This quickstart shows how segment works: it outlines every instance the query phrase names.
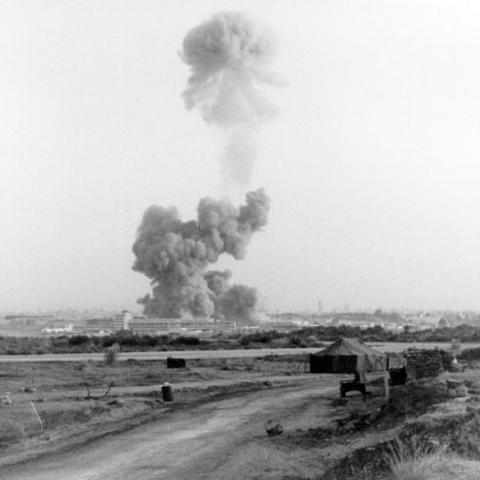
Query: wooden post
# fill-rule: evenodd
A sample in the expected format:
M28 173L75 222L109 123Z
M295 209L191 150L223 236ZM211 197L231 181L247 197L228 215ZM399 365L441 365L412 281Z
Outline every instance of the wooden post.
M31 405L33 409L40 424L41 429L43 432L43 423L35 407L34 406L33 401L31 401Z
M384 373L384 388L385 400L389 400L390 397L389 392L389 372L386 370Z

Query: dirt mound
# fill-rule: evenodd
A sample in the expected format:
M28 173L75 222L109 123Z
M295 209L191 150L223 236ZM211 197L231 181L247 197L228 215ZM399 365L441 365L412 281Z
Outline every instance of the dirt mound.
M331 433L351 436L353 432L363 432L359 436L370 432L391 430L402 423L406 417L420 415L428 411L431 406L447 399L446 389L444 384L437 383L423 384L414 383L392 388L390 400L380 407L362 415L352 412L343 421L339 422L339 429ZM320 480L357 480L361 478L372 480L383 479L389 470L388 456L391 452L391 441L382 441L379 434L379 443L355 451L346 457L322 476ZM400 436L408 443L415 435L413 431L404 431ZM322 432L316 432L320 438Z

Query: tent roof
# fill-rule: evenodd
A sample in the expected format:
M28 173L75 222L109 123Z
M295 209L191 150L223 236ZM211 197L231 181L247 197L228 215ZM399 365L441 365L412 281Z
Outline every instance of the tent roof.
M314 354L316 356L325 356L327 355L334 356L384 356L385 354L371 348L358 339L354 338L341 337L328 347Z

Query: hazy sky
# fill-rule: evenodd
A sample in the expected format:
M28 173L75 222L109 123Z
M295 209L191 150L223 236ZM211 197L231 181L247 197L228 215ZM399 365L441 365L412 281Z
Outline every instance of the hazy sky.
M250 189L264 187L273 202L268 225L252 239L246 260L239 262L226 258L213 268L231 268L234 282L257 287L271 309L315 309L320 299L327 309L349 304L351 308L433 308L480 309L480 9L477 2L356 0L305 1L281 0L235 1L179 0L136 1L0 0L0 229L0 311L63 308L133 308L137 298L150 291L149 279L131 269L134 259L131 249L144 210L152 204L177 206L184 220L195 219L197 203L203 196L219 197L221 134L213 127L207 127L197 112L186 111L181 95L190 72L179 56L183 39L190 29L221 10L245 10L273 25L282 41L276 67L290 86L264 91L282 110L279 118L262 126L258 136L260 148Z

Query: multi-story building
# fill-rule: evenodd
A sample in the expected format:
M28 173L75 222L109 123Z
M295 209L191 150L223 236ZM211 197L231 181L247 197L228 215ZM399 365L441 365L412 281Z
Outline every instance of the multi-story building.
M128 326L133 317L131 313L126 310L119 314L115 314L113 318L113 327L114 331L125 330L129 328Z
M232 332L236 330L236 322L230 321L216 321L207 318L203 319L170 319L148 318L143 316L135 317L129 311L124 311L109 318L99 318L86 320L86 334L113 333L123 330L130 331L135 334L142 335L162 335L174 333L180 334L185 333L226 332Z
M236 322L230 321L216 321L209 319L191 319L187 320L179 319L165 319L137 317L131 319L128 323L128 327L133 333L137 334L162 335L174 333L181 334L188 333L192 334L197 333L220 332L232 332L236 331Z
M85 321L86 327L85 329L87 334L98 333L102 332L105 333L110 333L114 331L114 325L113 318L94 318L92 319L88 319Z

